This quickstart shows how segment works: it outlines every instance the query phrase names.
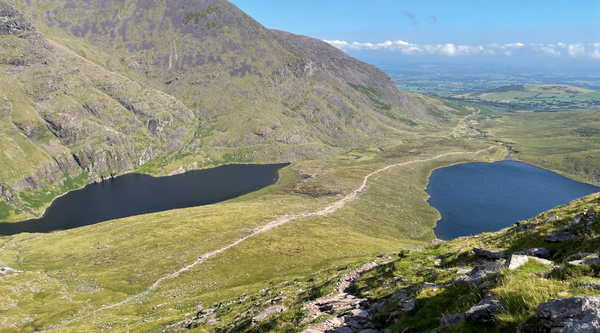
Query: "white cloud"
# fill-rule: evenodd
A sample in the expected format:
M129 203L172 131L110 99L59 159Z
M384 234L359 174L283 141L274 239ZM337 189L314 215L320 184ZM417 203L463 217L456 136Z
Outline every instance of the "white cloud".
M324 40L328 43L344 51L361 50L373 50L397 52L407 55L430 55L453 56L466 56L481 55L494 56L535 55L550 56L560 58L577 58L600 59L600 43L592 43L586 44L580 43L566 44L562 43L552 44L535 44L525 45L521 43L501 44L490 44L478 46L447 44L433 45L427 44L423 45L406 42L401 40L393 41L388 41L381 43L363 43L355 42L349 43L345 41L333 40Z

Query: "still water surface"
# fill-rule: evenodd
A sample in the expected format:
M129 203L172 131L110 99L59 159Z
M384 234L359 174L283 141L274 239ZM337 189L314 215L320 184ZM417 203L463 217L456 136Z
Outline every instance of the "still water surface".
M278 178L278 170L289 164L276 164L274 165L228 165L215 168L191 171L178 175L157 178L141 174L127 174L99 183L88 185L82 189L70 192L54 201L41 218L14 223L0 223L0 235L11 235L23 232L45 232L75 228L100 222L130 216L181 208L211 204L229 199L248 193L275 183Z
M434 231L438 238L446 240L468 235L499 230L510 226L520 220L529 219L542 212L584 196L600 191L599 187L575 181L558 174L525 163L509 161L501 161L493 163L473 163L456 165L439 169L433 171L426 192L430 195L429 204L434 207L441 213L442 217Z

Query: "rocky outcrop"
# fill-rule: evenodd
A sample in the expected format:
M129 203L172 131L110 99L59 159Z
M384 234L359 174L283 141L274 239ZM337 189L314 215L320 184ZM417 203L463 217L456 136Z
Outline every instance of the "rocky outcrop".
M462 275L454 279L454 285L479 285L483 279L495 273L487 270L482 266L477 266L471 270L468 274Z
M583 333L588 332L600 333L600 298L596 297L573 297L565 299L554 299L546 303L540 304L537 308L535 314L540 320L543 326L551 330L552 333L574 333L579 332Z
M587 265L600 264L600 258L596 256L596 257L591 258L587 258L579 260L569 261L569 264L574 265Z
M547 234L547 236L545 240L547 242L562 242L574 240L578 238L578 236L570 233L571 232L553 232L555 233L551 233Z
M504 253L498 251L494 251L480 248L473 248L473 252L480 257L491 260L503 259L505 257Z
M505 267L512 270L516 269L524 265L531 260L531 261L535 261L542 264L548 265L552 265L552 262L548 260L536 257L524 255L514 254L509 257L505 264Z
M7 35L11 35L20 34L29 31L34 31L35 29L31 23L19 12L10 5L4 2L0 2L0 36Z
M495 316L501 312L505 306L502 302L496 300L494 296L488 290L485 294L483 299L478 303L465 312L460 313L456 313L442 317L440 320L440 326L445 327L458 324L465 320L473 322L482 323L488 322L494 320Z
M266 309L259 314L259 315L252 318L252 322L255 323L259 323L263 321L269 317L270 315L278 313L283 312L287 309L286 308L278 305L279 306L273 306Z
M544 248L533 248L525 250L524 250L512 253L514 254L512 255L522 255L536 257L546 259L550 258L550 254L548 250Z

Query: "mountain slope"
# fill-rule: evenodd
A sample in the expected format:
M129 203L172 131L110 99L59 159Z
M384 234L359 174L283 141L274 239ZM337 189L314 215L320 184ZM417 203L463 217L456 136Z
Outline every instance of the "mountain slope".
M163 175L227 163L258 163L292 161L319 156L350 147L378 145L417 133L435 136L437 119L429 115L432 107L427 102L399 90L389 77L375 67L356 60L328 44L311 38L267 29L228 2L215 0L199 1L48 1L34 2L23 0L12 6L2 3L3 19L16 24L0 36L0 85L0 108L3 112L0 145L3 155L0 176L2 200L12 205L14 212L0 204L4 220L18 220L30 214L40 214L53 197L89 182L132 171ZM459 114L459 110L444 108L435 112L436 116Z

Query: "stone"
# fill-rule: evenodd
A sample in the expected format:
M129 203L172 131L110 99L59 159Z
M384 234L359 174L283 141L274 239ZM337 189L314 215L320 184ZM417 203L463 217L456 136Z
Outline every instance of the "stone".
M506 267L512 270L522 266L526 264L529 260L533 260L546 265L550 265L553 263L552 262L545 259L538 258L525 255L518 255L514 254L506 261L505 266Z
M353 333L352 329L351 329L348 327L340 327L336 329L332 332L339 333Z
M369 313L367 311L360 309L355 309L350 311L351 312L353 316L358 317L367 318L369 317Z
M473 252L480 257L481 257L492 260L501 259L505 257L504 253L497 251L490 250L479 248L473 248Z
M519 251L512 254L515 255L523 255L541 258L546 259L550 258L550 254L548 250L544 248L532 248L527 250Z
M570 260L569 264L574 265L587 265L600 264L600 258L596 257L597 258L591 258L579 260L571 261Z
M487 322L493 320L495 316L504 308L504 304L494 298L494 297L491 293L487 292L484 297L483 300L465 312L464 311L464 316L465 320L475 322Z
M478 288L483 289L487 289L491 287L493 287L497 285L497 282L495 280L492 280L484 282L478 286Z
M437 238L433 240L429 243L434 244L440 244L444 242L443 240L439 239L437 239Z
M253 323L257 323L262 321L272 314L277 313L283 312L287 309L282 306L277 305L279 306L273 306L266 309L259 314L259 315L252 318Z
M559 216L553 216L549 218L544 222L550 222L557 221L559 218Z
M593 283L589 282L583 282L581 285L586 288L598 290L600 290L600 284Z
M454 279L454 285L478 285L481 283L482 279L494 273L485 270L482 266L477 266L468 274L462 275Z
M547 234L547 236L545 240L547 242L562 242L567 241L574 240L579 236L570 233L568 232L554 232L556 233L551 233Z
M441 327L445 327L458 324L464 321L464 313L456 313L449 315L445 316L440 319L440 325Z
M551 330L552 333L565 332L565 333L586 332L600 332L600 298L587 296L585 297L576 297L561 299L554 299L546 303L540 304L537 308L535 314L540 320L543 326Z
M365 329L367 330L362 330L358 332L360 333L379 333L379 331L374 329Z
M406 312L413 310L415 306L415 299L408 299L410 300L406 300L400 301L398 305L401 311Z
M467 274L471 272L473 270L471 269L467 269L461 268L456 271L456 274Z

